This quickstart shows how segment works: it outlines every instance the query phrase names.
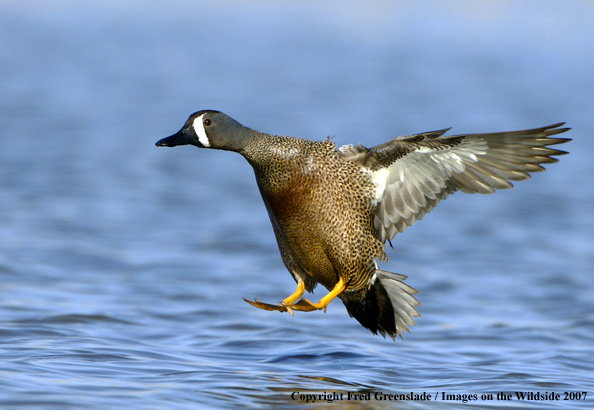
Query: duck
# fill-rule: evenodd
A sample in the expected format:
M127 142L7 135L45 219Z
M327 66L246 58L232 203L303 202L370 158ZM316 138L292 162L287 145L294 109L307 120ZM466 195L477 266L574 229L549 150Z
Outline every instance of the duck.
M555 136L570 130L562 123L526 130L445 136L447 129L400 136L371 148L352 144L337 147L331 138L318 141L263 133L244 126L229 116L217 110L203 110L192 113L178 132L155 143L158 147L171 147L185 145L236 152L243 156L253 168L257 184L270 219L283 262L296 283L295 291L277 304L243 298L250 305L263 310L293 313L326 310L330 302L336 298L342 301L349 315L374 334L394 339L415 324L414 318L419 317L417 291L405 283L406 276L379 269L378 262L388 261L385 246L448 197L455 192L490 194L499 189L512 189L512 182L528 179L531 173L543 171L542 165L557 162L556 156L568 153L551 147L571 140ZM306 291L311 293L318 283L329 291L317 303L302 297Z

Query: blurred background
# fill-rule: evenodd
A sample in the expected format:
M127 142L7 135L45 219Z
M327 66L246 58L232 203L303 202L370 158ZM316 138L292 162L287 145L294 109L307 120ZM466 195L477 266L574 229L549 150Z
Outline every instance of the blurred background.
M66 1L0 1L0 375L0 405L4 408L133 408L303 408L312 406L291 399L291 392L478 393L525 391L588 391L592 398L563 404L586 408L593 406L594 278L593 140L594 66L594 3L587 1L321 1ZM179 130L188 116L199 109L216 109L261 132L319 140L332 136L338 145L358 142L369 147L400 135L452 127L451 133L507 131L567 121L573 141L560 147L572 153L511 190L485 196L456 194L394 241L385 269L407 275L422 304L416 328L395 343L372 335L349 316L340 302L331 303L327 313L299 313L294 317L255 309L242 302L241 296L274 303L291 294L295 284L283 265L250 166L237 154L185 147L156 149L154 142ZM325 402L328 408L421 408L425 402ZM465 407L491 408L499 403L479 400ZM537 407L515 400L509 408ZM538 408L558 408L561 403L543 402ZM318 287L314 301L326 293Z

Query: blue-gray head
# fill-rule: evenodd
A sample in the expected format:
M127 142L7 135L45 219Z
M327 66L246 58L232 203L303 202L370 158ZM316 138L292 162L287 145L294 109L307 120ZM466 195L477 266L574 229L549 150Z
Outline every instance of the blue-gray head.
M159 140L155 146L166 146L171 147L179 145L194 145L201 148L211 148L241 152L249 142L251 130L220 111L210 110L202 110L192 114L185 123L181 130L169 137Z

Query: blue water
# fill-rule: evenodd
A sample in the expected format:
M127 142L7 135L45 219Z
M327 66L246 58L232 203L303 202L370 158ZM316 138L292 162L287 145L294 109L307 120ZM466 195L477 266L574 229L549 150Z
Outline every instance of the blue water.
M594 166L593 111L594 103L594 4L589 2L336 2L166 2L38 1L0 2L0 409L56 409L339 408L358 409L381 408L594 408ZM207 108L222 110L248 126L266 132L320 140L333 135L337 144L360 143L370 146L402 134L451 127L455 133L512 130L568 121L572 142L563 146L572 153L511 190L485 196L456 194L394 241L385 269L410 276L407 283L419 290L421 318L403 340L383 340L360 326L337 300L322 312L287 314L257 310L243 302L242 297L277 303L295 288L282 262L249 165L237 154L185 147L156 149L154 142L177 131L191 112ZM432 401L376 401L375 393L432 395ZM561 400L519 401L514 392L556 392ZM306 394L343 394L343 400L305 402ZM476 402L446 401L442 395L476 395ZM564 392L587 392L586 400L563 401ZM349 393L370 394L372 400L347 400ZM496 400L501 392L514 394L511 401ZM314 300L326 293L318 287Z

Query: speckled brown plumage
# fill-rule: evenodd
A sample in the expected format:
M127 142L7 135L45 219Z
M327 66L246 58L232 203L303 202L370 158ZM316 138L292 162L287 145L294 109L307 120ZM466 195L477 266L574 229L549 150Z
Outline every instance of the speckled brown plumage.
M295 278L302 277L309 292L317 281L330 290L337 282L340 275L348 285L344 294L366 289L375 269L374 259L386 260L385 253L373 226L373 210L370 205L375 187L360 167L339 157L334 143L329 140L316 142L293 138L260 134L259 138L253 138L241 153L254 168L256 179L273 225L285 265Z

